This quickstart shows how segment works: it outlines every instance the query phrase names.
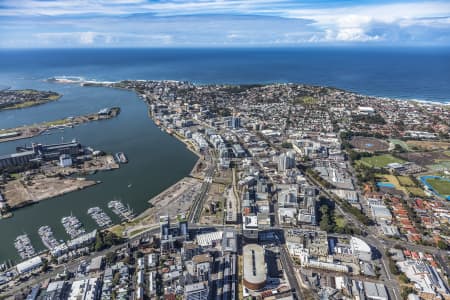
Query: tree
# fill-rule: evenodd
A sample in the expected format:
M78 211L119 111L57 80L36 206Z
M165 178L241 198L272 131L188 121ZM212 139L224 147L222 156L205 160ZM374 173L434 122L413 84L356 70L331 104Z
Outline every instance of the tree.
M402 289L401 296L403 299L407 299L409 294L415 294L415 290L411 287L405 287Z
M107 264L111 264L115 263L115 262L117 259L117 255L114 251L110 251L112 252L108 252L105 256L105 259Z
M100 232L97 232L95 244L94 249L96 251L101 251L104 247L104 245L102 237Z
M284 148L290 149L294 148L293 147L292 143L287 142L283 142L281 146Z
M399 275L401 274L397 266L393 260L389 256L389 268L390 272L394 275Z
M118 272L117 271L114 275L112 282L112 285L115 286L119 283L120 277L120 273Z
M43 259L42 272L44 272L44 273L48 271L50 267L49 266L48 260L47 259Z
M403 273L399 275L399 279L404 283L406 284L410 282L410 281L407 276Z
M334 225L331 217L331 213L329 208L328 205L324 204L322 205L321 205L319 209L320 213L320 221L319 225L321 229L321 230L329 232L333 231Z
M437 247L440 249L444 250L448 250L449 248L448 244L444 241L443 240L439 240L437 243Z
M321 210L319 211L323 214L321 215L327 215L328 213L329 208L328 207L327 205L322 205L319 210Z
M404 152L405 152L404 148L399 144L395 144L394 149L395 152L401 152L399 153Z

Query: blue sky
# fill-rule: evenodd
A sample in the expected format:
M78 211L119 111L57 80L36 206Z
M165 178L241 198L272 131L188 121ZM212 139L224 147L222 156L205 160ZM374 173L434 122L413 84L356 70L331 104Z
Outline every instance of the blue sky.
M0 48L62 48L85 47L242 47L357 45L370 46L450 46L450 1L410 1L363 0L359 1L339 0L188 0L0 0Z

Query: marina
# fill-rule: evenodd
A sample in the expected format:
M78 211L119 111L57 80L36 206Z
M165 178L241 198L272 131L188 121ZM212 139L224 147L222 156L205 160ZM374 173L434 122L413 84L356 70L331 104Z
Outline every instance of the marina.
M112 221L110 217L99 207L93 207L88 209L87 213L97 224L100 228L104 228L112 225L113 222Z
M82 224L78 218L72 215L70 216L62 217L61 222L67 233L72 239L86 233L86 232Z
M33 257L36 253L36 252L34 248L31 243L31 241L27 234L22 234L24 235L20 235L14 240L14 245L18 252L20 257L23 259L25 259Z
M54 236L54 234L50 226L44 225L46 226L41 226L38 230L38 234L40 237L44 246L50 250L56 247L60 244L56 239Z
M108 208L110 208L122 221L126 221L131 220L134 216L133 212L130 208L125 206L121 201L115 200L113 200L108 203Z
M88 122L64 130L52 129L49 134L42 134L29 139L17 140L0 143L0 155L16 152L16 147L29 145L33 142L43 144L56 144L76 138L85 144L112 154L123 152L129 160L125 167L113 172L85 172L89 181L102 182L84 189L61 194L39 203L15 210L13 217L0 220L1 233L5 243L0 249L0 263L7 261L18 262L22 260L14 246L15 237L27 232L36 250L48 249L43 244L37 230L44 225L50 225L57 240L69 239L61 223L61 218L68 215L72 212L82 223L87 232L99 228L95 221L86 213L89 208L97 206L101 207L115 223L121 220L107 208L108 202L114 199L121 199L123 203L131 205L134 213L140 213L148 208L148 199L153 197L189 173L197 158L180 143L161 132L148 117L146 104L133 92L125 90L97 87L82 87L76 84L72 85L57 84L44 81L48 77L66 73L66 69L50 70L43 66L38 68L40 74L35 73L25 79L12 76L4 76L2 83L15 89L33 88L37 90L54 90L64 96L58 101L27 109L0 112L0 129L20 127L24 125L39 124L54 120L62 120L72 116L88 115L106 108L117 107L123 108L118 116L101 122ZM42 189L38 189L40 182L26 188L36 187L33 192L41 194ZM63 184L61 188L69 189L73 184ZM158 172L166 168L170 168L171 172ZM66 178L74 183L77 178ZM105 135L105 130L114 134ZM7 71L2 68L2 76ZM74 72L85 72L74 69ZM132 183L132 188L126 187Z

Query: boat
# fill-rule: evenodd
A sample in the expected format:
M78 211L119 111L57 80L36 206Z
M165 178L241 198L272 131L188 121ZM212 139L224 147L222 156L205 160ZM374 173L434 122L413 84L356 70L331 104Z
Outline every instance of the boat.
M5 219L10 218L14 215L10 212L6 212L8 213L0 213L0 219Z
M128 160L126 156L123 152L119 152L115 154L115 159L116 157L117 162L122 163L128 163Z
M108 208L110 208L121 220L125 220L129 221L129 220L133 219L134 215L132 210L128 207L126 207L121 201L115 200L113 200L108 203Z
M26 233L22 235L20 235L14 240L14 245L18 252L20 257L23 259L27 259L32 257L36 255L36 252L33 246L32 247L31 241Z
M88 209L87 214L96 222L99 227L103 228L111 226L113 222L112 221L110 217L99 207L93 207Z
M52 227L45 225L47 226L42 226L38 229L38 233L45 247L49 249L50 250L56 247L60 244L56 239L51 228Z
M72 239L77 237L85 233L86 232L82 224L77 217L76 217L72 215L64 217L60 220L67 233Z

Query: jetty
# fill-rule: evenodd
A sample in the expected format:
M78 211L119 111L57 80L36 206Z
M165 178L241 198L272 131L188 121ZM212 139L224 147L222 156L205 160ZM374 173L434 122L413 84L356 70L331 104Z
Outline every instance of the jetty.
M14 240L14 245L18 252L19 256L23 259L27 259L32 257L36 255L36 252L33 246L32 247L31 241L26 233L22 235L20 235Z
M72 215L64 217L60 220L67 233L72 239L86 233L86 232L80 220L76 217Z
M108 207L123 221L128 221L134 218L134 216L133 212L130 208L125 206L121 201L115 200L113 200L108 203Z
M59 242L58 242L54 236L53 232L50 226L44 225L46 226L41 226L38 230L38 234L40 237L44 246L50 250L56 247L61 243Z
M112 221L110 217L99 207L93 207L88 209L87 213L97 224L100 228L105 228L111 226L113 222Z

